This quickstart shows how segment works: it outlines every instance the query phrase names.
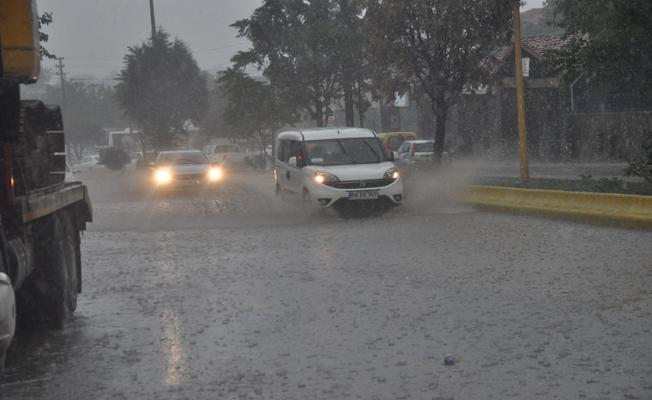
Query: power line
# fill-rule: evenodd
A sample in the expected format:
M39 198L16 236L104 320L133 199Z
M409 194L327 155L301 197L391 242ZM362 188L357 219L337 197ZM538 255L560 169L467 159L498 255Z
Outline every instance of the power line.
M191 50L192 53L203 53L222 50L240 46L248 44L248 42L242 41L244 42L239 42L227 44L221 46L210 48ZM123 61L124 57L117 58L109 57L67 57L68 60L79 61Z
M226 45L208 49L199 49L194 51L190 50L194 53L200 53L214 51L226 49L236 47L247 44L249 42L238 42L240 43L229 44L231 45Z
M116 78L70 78L69 81L114 81L120 81L120 79Z
M71 65L67 66L70 68L79 69L108 69L117 68L120 66L106 64L108 65L99 66L101 65L89 66L75 65Z
M122 58L116 58L96 57L67 57L68 60L81 61L90 61L94 60L101 61L116 61L124 59Z

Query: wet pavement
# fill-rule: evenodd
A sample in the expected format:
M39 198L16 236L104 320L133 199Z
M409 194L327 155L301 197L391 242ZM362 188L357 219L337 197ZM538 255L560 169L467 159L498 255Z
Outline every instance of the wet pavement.
M344 219L274 198L270 177L248 173L236 174L218 190L186 196L153 194L144 177L98 173L81 176L90 187L96 219L83 238L84 288L73 322L65 332L40 332L23 328L10 352L6 383L1 387L2 398L13 399L517 399L652 399L652 233L476 211L448 202L444 181L412 182L406 206L380 217ZM453 365L444 365L446 356L453 355Z

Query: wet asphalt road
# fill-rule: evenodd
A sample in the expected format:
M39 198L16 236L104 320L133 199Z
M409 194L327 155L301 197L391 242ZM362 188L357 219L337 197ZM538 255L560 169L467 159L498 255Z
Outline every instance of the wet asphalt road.
M438 182L413 184L408 206L381 217L342 220L328 213L316 213L275 199L269 177L249 174L235 176L218 191L184 197L152 197L145 180L133 175L81 175L90 188L97 218L83 238L84 288L74 320L65 332L22 331L9 356L7 381L1 389L3 399L503 399L652 399L652 233L479 212L449 203ZM443 365L447 354L456 356L454 366Z

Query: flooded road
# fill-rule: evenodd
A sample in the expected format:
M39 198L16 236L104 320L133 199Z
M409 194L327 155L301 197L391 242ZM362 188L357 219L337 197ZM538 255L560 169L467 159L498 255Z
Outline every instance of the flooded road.
M96 218L83 237L84 288L74 320L65 332L40 332L23 329L9 355L7 382L1 387L3 399L476 399L652 398L652 233L481 212L448 203L443 195L415 183L409 204L382 217L343 219L276 200L269 176L244 173L236 175L215 192L182 196L154 196L141 176L101 173L81 176L89 186ZM455 365L443 365L446 355L454 355Z

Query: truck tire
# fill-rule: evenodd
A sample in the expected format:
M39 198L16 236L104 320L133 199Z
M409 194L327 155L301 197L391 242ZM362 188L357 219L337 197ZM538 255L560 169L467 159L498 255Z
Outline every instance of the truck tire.
M43 253L39 257L41 261L39 264L43 272L48 287L46 298L45 311L47 315L48 322L52 329L59 330L64 329L71 317L77 306L78 276L77 255L78 249L75 228L67 212L59 212L51 217L49 230L51 234L49 240L43 244Z
M65 213L66 247L67 271L69 278L68 282L71 293L70 294L70 309L71 313L77 310L77 294L81 292L81 252L80 247L81 239L79 230L74 222L74 216L70 213Z

